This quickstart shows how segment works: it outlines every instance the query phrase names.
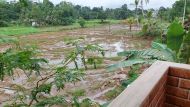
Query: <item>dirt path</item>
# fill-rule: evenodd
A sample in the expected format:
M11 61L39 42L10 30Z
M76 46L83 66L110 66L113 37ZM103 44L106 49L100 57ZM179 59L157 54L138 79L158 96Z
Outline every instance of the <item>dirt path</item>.
M40 51L42 52L41 57L43 57L49 60L50 65L56 65L60 63L64 58L66 53L66 50L70 50L67 46L63 41L65 37L85 37L85 41L88 43L96 43L102 46L107 50L106 55L107 58L111 58L104 61L105 63L103 64L107 65L115 63L117 61L112 60L112 58L117 56L117 52L120 52L125 50L136 49L142 49L149 48L152 40L152 38L132 37L126 34L125 33L127 28L129 28L122 25L112 25L111 28L111 32L109 32L109 26L104 26L96 28L88 28L71 30L67 30L56 32L49 32L38 34L29 35L20 37L21 44L24 45L29 45L34 44L38 46ZM126 74L119 74L117 73L121 71L115 72L108 72L104 69L100 69L96 70L91 70L87 71L86 75L83 81L77 82L75 85L71 84L67 84L64 90L56 94L64 94L70 91L78 89L84 89L85 91L85 97L88 97L100 103L105 102L97 98L99 97L103 94L111 89L117 85L117 81L114 81L114 77L121 76L126 76ZM2 98L5 96L10 95L15 92L4 90L0 90L0 102L6 99ZM4 82L0 82L0 86L4 86L5 87L10 86ZM51 93L55 95L56 93L54 88ZM74 65L69 65L72 66Z

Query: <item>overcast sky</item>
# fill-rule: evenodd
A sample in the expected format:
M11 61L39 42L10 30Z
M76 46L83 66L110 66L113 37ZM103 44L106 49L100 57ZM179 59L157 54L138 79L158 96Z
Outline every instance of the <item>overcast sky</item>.
M124 4L128 4L129 8L132 8L133 6L129 4L135 3L134 2L134 0L65 0L64 1L73 2L71 3L76 4L77 4L85 6L95 7L96 5L96 7L99 6L97 7L102 6L108 8L115 8L119 7ZM176 0L150 0L149 4L145 5L145 8L158 8L162 6L167 7L171 7L172 5ZM50 0L56 4L62 1L64 0L60 0Z
M73 4L78 5L76 4L84 6L97 7L103 6L105 8L115 8L120 7L124 4L128 4L128 6L131 10L132 8L133 10L134 6L129 4L134 4L134 1L136 0L49 0L51 1L55 4L57 4L61 2L62 1L72 2ZM158 9L158 8L162 6L167 7L171 7L173 3L176 3L174 2L178 0L150 0L150 2L146 5L144 7L145 9L150 8ZM32 0L35 1L43 1L41 0ZM8 0L6 1L10 1L12 0Z

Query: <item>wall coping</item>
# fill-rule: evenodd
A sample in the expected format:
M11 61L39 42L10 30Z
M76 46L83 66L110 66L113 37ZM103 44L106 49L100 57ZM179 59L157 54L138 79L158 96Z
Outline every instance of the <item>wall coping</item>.
M168 72L169 68L173 68L186 69L190 70L190 65L174 63L172 62L156 61L154 64L141 74L142 75L138 78L115 99L110 103L108 107L140 107L140 106L143 102L148 96L149 94L160 80L164 75L165 74Z

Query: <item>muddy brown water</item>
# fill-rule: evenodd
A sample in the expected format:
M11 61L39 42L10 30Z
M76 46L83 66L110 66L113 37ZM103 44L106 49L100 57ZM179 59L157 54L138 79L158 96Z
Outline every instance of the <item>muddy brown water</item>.
M125 50L136 49L144 49L149 48L151 43L153 39L152 38L132 37L126 34L128 33L122 34L119 32L124 32L128 30L128 27L121 25L111 25L111 32L109 32L109 26L104 26L93 28L76 29L72 30L67 30L56 32L49 32L37 34L21 36L20 39L22 45L29 45L34 44L38 46L38 50L42 51L41 52L40 57L43 57L49 60L49 65L54 66L61 65L60 63L63 61L66 53L71 47L67 46L63 41L65 37L85 37L85 43L96 43L103 47L103 48L107 50L105 57L110 59L106 59L104 62L105 67L110 64L116 63L117 62L111 59L113 57L117 57L117 53ZM79 99L89 98L94 101L98 102L102 104L108 101L105 99L98 99L103 95L110 90L114 89L118 84L113 78L120 78L122 79L127 78L127 71L121 74L119 70L115 72L109 72L102 68L95 70L90 70L86 71L86 74L82 80L74 84L67 84L63 91L57 92L55 86L50 93L53 95L58 95L56 94L63 95L68 94L67 92L73 91L77 89L81 89L85 90L85 95ZM12 97L16 92L13 90L6 89L12 86L10 84L18 84L28 88L35 86L36 77L34 75L34 79L32 83L26 84L28 78L22 75L12 80L8 77L3 81L0 82L0 102L5 102L3 101L11 100ZM9 46L0 46L2 51ZM75 64L70 64L71 69ZM81 61L79 60L80 66L82 67ZM70 95L67 96L70 98ZM119 33L112 33L117 32Z

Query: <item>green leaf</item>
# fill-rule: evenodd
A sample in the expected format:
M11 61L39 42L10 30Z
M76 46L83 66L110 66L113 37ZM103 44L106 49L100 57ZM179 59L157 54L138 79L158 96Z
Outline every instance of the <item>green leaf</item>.
M116 64L113 64L111 65L106 68L108 71L112 71L116 70L120 68L126 67L130 67L130 66L138 64L142 64L148 61L141 59L132 59L134 60L129 60L120 62Z
M81 70L71 69L67 69L64 67L61 67L57 68L56 74L54 80L54 82L58 89L59 90L64 88L64 84L67 82L75 82L81 80L84 74L85 73Z
M187 32L189 33L185 35L183 41L183 42L180 48L178 55L178 59L180 63L187 63L188 64L190 60L190 32Z
M33 99L37 101L37 94L43 92L47 94L49 94L51 90L52 84L44 84L40 85L40 86L35 88L35 89L32 90L31 95L32 99Z
M175 21L169 26L167 34L167 45L169 48L173 50L177 53L178 53L178 52L183 40L184 32L183 26L179 23L179 22Z
M152 48L155 49L159 50L163 57L162 61L163 60L170 61L176 61L176 56L175 52L173 52L170 48L169 49L166 45L155 42L152 43Z

